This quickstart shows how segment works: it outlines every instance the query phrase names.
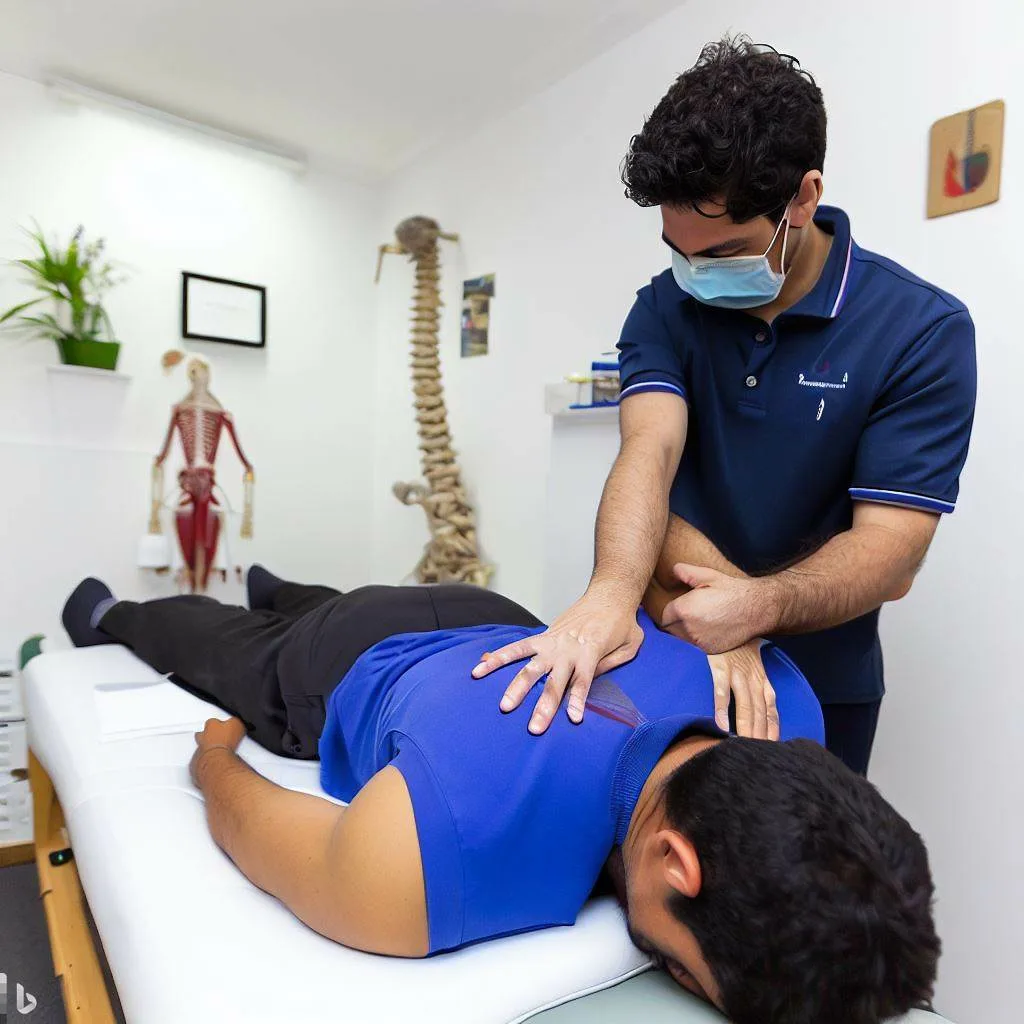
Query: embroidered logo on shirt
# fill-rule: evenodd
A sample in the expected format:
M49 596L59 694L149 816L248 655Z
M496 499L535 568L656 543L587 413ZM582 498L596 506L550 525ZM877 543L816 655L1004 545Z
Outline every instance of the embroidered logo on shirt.
M820 421L822 417L825 405L824 399L822 399L819 404L817 411L816 417L816 421Z
M799 373L798 378L798 384L802 386L830 389L837 389L842 390L846 388L848 381L848 373L843 374L842 382L838 382L815 380L807 378L803 373Z

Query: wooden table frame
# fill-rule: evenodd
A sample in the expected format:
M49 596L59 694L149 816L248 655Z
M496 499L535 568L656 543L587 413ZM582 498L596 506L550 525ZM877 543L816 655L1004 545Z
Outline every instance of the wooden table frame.
M55 975L61 979L67 1024L115 1024L115 1017L98 955L86 917L86 904L74 858L54 866L49 854L68 849L70 844L62 809L48 774L30 749L29 754L29 777L33 800L33 818L35 857L40 886L40 894L47 923Z

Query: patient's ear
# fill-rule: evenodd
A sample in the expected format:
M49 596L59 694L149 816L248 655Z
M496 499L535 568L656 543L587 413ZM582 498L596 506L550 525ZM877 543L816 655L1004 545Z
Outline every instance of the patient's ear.
M658 848L663 879L666 884L687 898L694 898L699 894L702 884L702 874L700 862L695 847L689 839L675 830L665 829L657 833L654 840L659 844Z

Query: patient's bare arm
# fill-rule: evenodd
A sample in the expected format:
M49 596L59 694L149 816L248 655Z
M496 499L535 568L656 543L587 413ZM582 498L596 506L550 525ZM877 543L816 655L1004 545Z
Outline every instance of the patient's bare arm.
M252 883L281 900L300 920L328 938L354 948L391 956L420 957L429 951L422 867L411 801L403 777L395 768L384 768L361 790L347 809L326 800L280 787L252 770L234 751L245 732L237 718L225 723L211 718L203 732L196 734L198 748L190 766L193 779L204 795L210 834Z

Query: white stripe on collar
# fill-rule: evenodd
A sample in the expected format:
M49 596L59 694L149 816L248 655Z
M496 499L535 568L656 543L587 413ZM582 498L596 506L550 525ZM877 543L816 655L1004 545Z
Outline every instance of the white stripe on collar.
M845 295L848 281L848 275L850 266L852 251L852 235L848 244L848 249L844 271L839 290L835 302L829 315L831 319L836 317Z

